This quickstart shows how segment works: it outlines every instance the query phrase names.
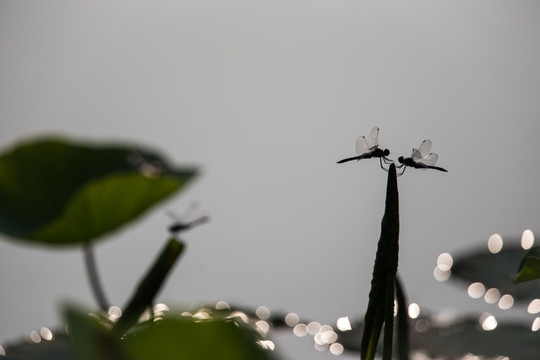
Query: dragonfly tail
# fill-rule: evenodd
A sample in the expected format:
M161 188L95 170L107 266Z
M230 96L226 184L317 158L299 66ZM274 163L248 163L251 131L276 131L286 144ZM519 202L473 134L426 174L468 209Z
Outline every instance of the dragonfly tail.
M344 159L341 160L337 162L339 164L347 162L354 160L359 160L359 158L357 155L356 157L352 157Z
M445 169L440 167L434 166L429 166L429 168L445 172L447 172L449 171Z

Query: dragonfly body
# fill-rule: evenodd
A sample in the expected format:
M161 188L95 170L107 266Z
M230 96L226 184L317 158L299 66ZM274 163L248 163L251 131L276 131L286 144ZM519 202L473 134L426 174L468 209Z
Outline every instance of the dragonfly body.
M375 127L371 131L367 139L363 136L358 137L356 144L356 151L358 156L351 157L343 159L337 162L339 164L355 160L359 160L373 158L379 158L381 166L386 171L382 164L383 159L387 163L393 162L386 157L391 153L388 149L383 149L379 148L378 142L378 138L379 128Z
M389 155L390 153L388 149L384 149L384 150L377 147L369 152L361 155L343 159L337 162L339 164L355 160L368 159L374 157L383 158Z
M193 216L189 221L187 215L185 215L181 218L177 216L172 212L168 210L167 214L175 221L168 227L169 232L173 235L177 235L182 232L189 230L194 227L209 221L211 219L206 215L202 215L193 219ZM192 213L197 204L193 204L189 212Z
M173 234L177 234L181 232L186 231L192 228L193 227L206 222L210 220L208 216L201 216L199 218L189 222L182 222L177 220L177 221L168 227L168 230Z
M398 158L398 161L405 166L413 167L419 169L432 169L447 172L447 170L441 167L431 165L427 165L422 163L417 162L413 159L409 157L410 158L405 158L401 156L401 157Z
M443 168L434 165L438 159L438 155L435 153L430 153L431 145L432 145L431 141L426 139L422 143L419 149L413 149L411 156L406 158L402 156L399 157L398 160L401 165L398 166L398 168L404 167L403 171L397 176L399 176L403 174L407 167L411 167L419 169L432 169L444 172L447 172L447 170Z

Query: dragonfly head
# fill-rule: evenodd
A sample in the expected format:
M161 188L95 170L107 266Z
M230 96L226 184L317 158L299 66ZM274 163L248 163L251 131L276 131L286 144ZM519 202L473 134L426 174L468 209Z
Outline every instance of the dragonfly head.
M390 153L389 149L384 149L383 154L385 155L383 156L388 156Z
M398 159L398 160L400 163L404 163L404 157L402 156L401 155Z

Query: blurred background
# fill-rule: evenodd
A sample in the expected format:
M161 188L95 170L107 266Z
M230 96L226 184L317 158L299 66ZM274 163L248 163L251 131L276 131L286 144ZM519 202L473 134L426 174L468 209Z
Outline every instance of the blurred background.
M457 253L485 244L492 233L519 238L524 229L538 230L540 155L540 4L535 2L445 2L413 1L402 3L309 0L229 1L1 2L0 7L0 146L12 147L21 139L43 134L58 134L80 139L142 143L164 152L173 163L199 166L202 175L181 195L161 205L138 222L104 239L96 246L97 260L107 296L120 307L167 238L168 209L182 214L195 201L212 221L183 235L189 247L160 295L160 301L187 306L195 301L212 302L220 300L253 308L263 305L276 312L294 312L303 318L334 325L339 317L359 318L365 311L384 203L386 176L375 159L336 165L336 160L355 155L355 140L378 125L380 145L391 150L390 158L407 155L427 137L448 173L410 169L399 179L401 224L399 272L410 300L432 313L450 309L462 313L486 311L487 303L470 298L464 288L434 280L433 273L439 253ZM60 304L72 300L94 307L79 248L54 249L25 246L3 236L0 246L0 342L9 342L34 329L60 323ZM278 335L275 348L288 359L331 359L335 355L314 350L312 339ZM533 321L523 308L501 311L492 306L489 310L504 319L507 313Z

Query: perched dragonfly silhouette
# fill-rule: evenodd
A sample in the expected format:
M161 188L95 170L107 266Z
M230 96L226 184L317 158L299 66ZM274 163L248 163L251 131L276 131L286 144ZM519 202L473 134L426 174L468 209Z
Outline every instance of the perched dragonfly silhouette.
M181 218L171 211L167 211L167 213L174 221L168 228L169 232L173 235L177 235L182 232L190 229L196 226L209 221L210 219L208 215L201 215L191 220L187 220L189 216L182 216ZM194 210L195 206L192 206L189 210L190 214Z
M448 171L442 167L434 166L439 156L435 153L430 153L432 142L426 139L422 143L418 149L413 149L410 157L405 158L401 155L397 160L402 164L397 167L399 168L404 167L403 171L397 176L402 175L405 171L407 167L413 167L419 169L433 169L445 172Z
M379 127L374 127L371 131L367 138L367 139L363 136L358 137L356 144L356 151L358 156L351 157L343 159L337 162L339 164L354 160L369 159L369 158L378 157L380 161L381 168L387 171L383 166L382 161L388 164L389 163L394 162L386 157L391 153L388 149L383 149L379 148L378 141Z

